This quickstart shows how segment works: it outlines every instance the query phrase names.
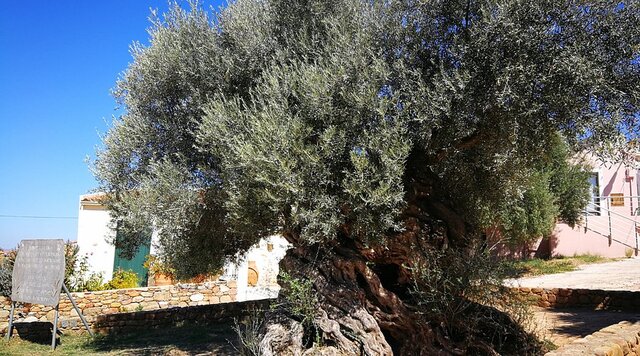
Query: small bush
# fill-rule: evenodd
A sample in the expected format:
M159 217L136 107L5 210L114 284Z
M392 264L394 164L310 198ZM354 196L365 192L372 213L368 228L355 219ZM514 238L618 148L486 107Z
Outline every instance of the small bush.
M16 254L17 256L16 250L10 250L6 256L2 256L0 263L0 295L5 296L10 296L12 287L12 276L13 266L15 262Z
M634 253L634 249L628 248L625 249L625 254L626 258L630 258L632 257Z
M443 251L435 250L423 252L426 258L423 262L417 262L412 269L414 278L411 294L420 311L434 320L438 320L450 338L461 338L471 346L477 345L479 340L494 346L499 354L530 354L542 347L539 341L524 329L531 320L531 315L526 302L508 288L502 285L507 272L505 265L496 260L489 251L475 246L466 251L450 250ZM476 350L468 349L469 354L476 354Z
M234 317L234 326L232 327L238 338L238 342L239 348L236 349L240 355L247 356L259 356L263 354L263 351L260 346L260 332L264 322L264 316L263 318L264 311L253 309L255 310L250 310L248 316L241 321Z
M98 291L107 289L105 284L103 284L103 277L101 273L92 273L87 277L82 279L82 281L78 284L77 291Z
M174 277L175 273L175 269L161 259L157 256L153 255L147 255L143 266L148 269L149 273L153 275L157 275L160 274L169 277Z
M129 270L125 271L125 270L118 269L118 270L114 272L113 277L104 287L104 289L122 289L133 288L138 287L138 276L133 272Z
M310 325L313 321L316 315L318 300L316 295L313 290L313 284L311 280L305 280L293 277L285 272L281 272L281 281L283 285L282 295L284 303L283 307L300 320L303 325Z
M76 281L80 279L83 271L80 270L79 255L79 246L75 243L68 241L65 244L65 268L64 283L71 291L75 290Z
M12 270L10 267L8 262L4 261L0 261L0 296L10 296L11 292L12 280Z

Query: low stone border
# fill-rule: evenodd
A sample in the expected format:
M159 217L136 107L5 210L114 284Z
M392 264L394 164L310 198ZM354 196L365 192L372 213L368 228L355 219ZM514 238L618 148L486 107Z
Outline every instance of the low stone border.
M524 298L544 308L554 308L583 307L598 310L613 310L636 311L640 310L640 292L626 291L603 290L556 288L532 288L520 287L513 289L517 292Z
M565 345L558 349L546 354L548 356L565 356L584 355L613 356L634 355L632 356L640 355L640 322L631 323L627 321L622 322L606 327L592 334Z

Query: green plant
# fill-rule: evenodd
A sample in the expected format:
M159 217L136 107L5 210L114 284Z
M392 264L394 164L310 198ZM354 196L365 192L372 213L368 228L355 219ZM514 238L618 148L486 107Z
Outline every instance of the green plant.
M296 278L285 272L280 273L281 278L283 302L282 306L301 321L302 324L306 326L312 324L317 311L318 300L313 288L312 280Z
M263 354L260 344L261 339L259 334L264 323L264 310L253 309L248 311L248 313L243 319L234 318L234 324L232 328L237 335L239 347L235 349L240 355L247 356L259 356Z
M92 272L86 277L81 280L77 287L77 291L97 291L106 289L106 284L103 284L103 274L99 273Z
M135 309L136 312L139 312L144 310L144 307L140 304L138 304Z
M11 296L12 276L13 267L17 253L15 249L7 251L5 256L4 254L0 262L0 295L5 296Z
M12 270L10 267L8 262L3 259L0 263L0 296L10 296L11 292L12 278Z
M87 260L87 256L79 256L79 249L77 245L71 245L68 241L65 247L65 283L70 291L80 291L85 290L85 286L88 278L93 276L87 276L89 268Z
M286 272L282 271L279 275L279 283L282 288L280 292L280 297L276 302L272 303L271 308L276 313L284 311L285 314L291 316L294 320L298 321L303 329L303 343L307 346L322 346L323 340L315 319L318 314L319 306L319 300L313 286L313 282L309 279L295 277Z
M461 330L468 330L466 343L473 344L473 338L477 337L490 340L496 349L511 355L510 347L522 348L514 351L520 352L541 347L534 336L525 330L532 322L532 315L529 309L529 304L517 294L504 287L502 282L507 274L505 265L496 260L489 251L474 246L468 251L448 250L444 251L434 250L424 252L425 260L417 263L412 269L413 275L413 286L411 294L422 313L435 320L439 320L450 336L454 335ZM498 311L506 313L501 315Z
M147 255L144 262L143 266L148 269L150 274L155 275L160 274L171 277L175 275L175 269L168 264L161 260L158 256L152 255Z
M65 283L70 291L80 292L81 291L94 291L103 290L107 287L103 283L103 277L101 273L89 272L88 256L79 254L79 248L76 243L68 241L65 245Z
M79 246L75 242L67 241L65 244L65 268L64 283L70 290L74 291L77 283L81 280L83 275L86 270L87 269L83 270L83 266L80 263L82 259L79 259Z
M134 288L138 286L138 276L133 271L119 269L114 272L113 277L105 286L105 289L119 289Z

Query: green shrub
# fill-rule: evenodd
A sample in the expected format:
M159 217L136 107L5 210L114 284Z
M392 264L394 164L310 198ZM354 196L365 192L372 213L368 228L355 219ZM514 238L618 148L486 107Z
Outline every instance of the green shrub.
M64 283L70 290L74 290L73 286L77 283L75 282L80 279L83 271L78 268L80 264L79 258L79 247L76 243L72 243L68 240L65 244L65 268Z
M8 262L4 261L0 261L0 296L10 296L11 292L12 278L12 270Z
M104 287L104 289L120 289L133 288L138 287L138 276L133 271L127 270L118 269L118 270L114 272L113 277Z
M103 283L103 277L101 273L92 273L87 277L82 279L77 286L77 291L96 291L105 290L107 285Z
M260 345L261 338L260 337L260 333L265 321L264 315L265 311L257 309L251 309L243 319L234 318L234 324L232 327L238 338L238 347L234 347L240 356L258 356L263 354L263 351Z
M11 296L12 280L12 274L13 266L15 262L16 254L17 256L16 250L10 250L6 256L2 256L2 258L0 261L0 295L5 296Z
M470 247L468 251L450 249L445 251L437 250L424 251L425 260L413 265L413 286L410 293L420 312L441 323L448 333L454 335L465 329L469 344L475 343L470 339L475 338L487 340L502 354L531 354L541 346L534 336L525 331L525 326L531 323L531 314L528 308L528 303L502 284L507 272L506 266L495 259L489 251L479 247Z
M284 303L283 307L300 320L304 325L308 325L312 323L317 311L318 300L313 288L313 284L311 280L296 278L283 271L280 275L283 289L282 290L282 295Z

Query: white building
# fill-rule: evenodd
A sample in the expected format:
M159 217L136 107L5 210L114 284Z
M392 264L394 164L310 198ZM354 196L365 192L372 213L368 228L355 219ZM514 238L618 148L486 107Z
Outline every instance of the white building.
M142 266L148 254L154 254L154 247L157 243L157 235L155 231L149 238L150 246L141 246L136 256L130 260L123 259L116 253L116 249L112 242L116 239L117 232L111 225L111 220L109 212L103 203L105 195L101 193L80 195L77 242L82 256L86 256L89 267L89 273L101 273L105 282L111 279L113 275L113 271L119 268L134 270L146 284L148 271ZM226 264L221 279L237 279L237 301L273 298L277 296L279 289L277 284L278 266L279 261L283 258L290 244L282 237L275 235L263 239L245 254L239 256L232 262Z
M105 281L109 281L112 277L114 266L115 247L110 242L114 240L116 235L114 230L110 228L110 215L106 208L103 204L104 194L91 194L81 195L79 207L77 240L80 256L87 256L87 260L90 273L101 273Z

